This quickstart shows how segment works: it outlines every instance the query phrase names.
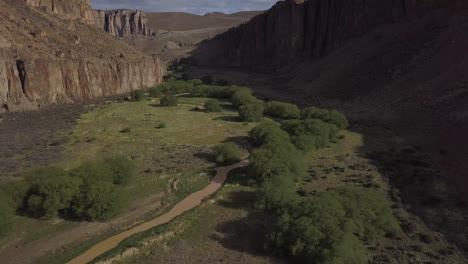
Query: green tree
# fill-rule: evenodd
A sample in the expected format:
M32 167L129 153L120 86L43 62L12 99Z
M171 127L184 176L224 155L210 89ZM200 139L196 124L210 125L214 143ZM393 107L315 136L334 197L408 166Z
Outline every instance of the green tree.
M64 213L67 208L69 208L71 202L74 196L79 190L81 183L81 179L71 177L67 175L52 175L47 177L41 177L40 179L36 179L32 185L27 200L28 211L33 215L37 217L44 217L48 218L57 217L60 213Z
M169 95L167 96L162 97L160 102L161 106L169 107L172 106L177 106L178 104L178 98L174 96Z
M289 134L281 129L277 123L270 121L265 121L260 123L260 124L250 131L249 136L252 142L256 146L261 146L269 143L280 142L289 142L290 140Z
M205 104L206 111L211 112L222 112L223 108L222 108L217 100L213 99L210 99L206 101Z
M240 161L241 157L241 153L238 145L233 143L226 143L216 147L215 151L216 153L216 159L217 163L225 165L228 165L236 163Z
M296 178L306 176L306 169L303 156L288 140L284 142L279 142L269 143L259 148L254 150L250 158L251 162L250 166L252 175L256 178L258 182L264 182L278 176Z
M231 98L231 101L234 106L239 107L243 105L254 104L259 104L263 103L262 101L258 99L249 92L245 90L241 90L234 93Z
M247 104L239 107L239 114L243 121L248 122L258 122L262 120L263 119L264 105L262 104Z
M322 108L312 107L308 107L310 108L306 108L302 109L301 114L301 119L305 120L306 119L319 119L325 122L330 123L335 125L340 129L346 129L349 125L348 121L345 116L345 115L335 110L321 109Z
M265 115L275 118L286 120L289 119L296 119L300 118L300 110L296 105L282 102L272 101L267 103L266 102L265 111Z
M282 129L289 133L291 140L297 148L302 150L306 152L313 150L322 148L328 146L330 142L336 142L338 136L339 130L334 124L326 123L321 120L317 119L308 119L304 120L287 120L282 123Z
M130 160L124 157L116 157L118 158L114 158L106 159L106 164L108 165L113 177L113 183L117 185L127 185L130 179L133 175L135 170L135 166L133 162Z
M114 216L118 213L122 206L122 202L120 193L117 190L116 186L111 183L103 181L96 181L94 182L88 182L82 185L80 192L75 197L72 202L71 208L71 212L73 216L79 219L88 221L105 220Z

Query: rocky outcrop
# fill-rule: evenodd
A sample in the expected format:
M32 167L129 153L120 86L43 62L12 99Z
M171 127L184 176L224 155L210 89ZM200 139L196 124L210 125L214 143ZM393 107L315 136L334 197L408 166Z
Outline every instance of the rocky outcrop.
M88 20L87 10L91 10L87 0L47 1L33 1L3 0L0 5L0 112L9 111L30 110L51 104L72 102L127 93L133 90L145 88L162 82L165 74L165 65L159 58L148 56L97 28L89 24L76 22L80 14L84 14L83 20ZM44 9L53 12L40 12ZM74 20L65 22L63 19Z
M376 27L401 20L411 19L425 14L434 9L448 5L458 0L382 0L378 1L350 0L288 0L279 2L268 11L254 18L248 23L232 29L205 43L193 55L200 63L223 64L267 70L274 70L301 59L321 57L338 47L351 38L361 35Z
M164 64L158 59L149 59L131 62L117 62L111 63L98 60L60 60L54 61L43 59L37 59L30 61L10 59L0 59L0 110L12 111L33 109L43 106L56 103L64 103L120 94L150 86L161 82L164 75Z
M127 37L140 35L141 36L148 36L152 35L152 31L147 27L147 19L145 15L142 11L136 10L94 10L94 24L105 31L116 37Z
M93 12L90 5L90 0L23 0L27 4L31 6L44 9L47 12L68 20L78 19L88 24L94 24L94 19Z

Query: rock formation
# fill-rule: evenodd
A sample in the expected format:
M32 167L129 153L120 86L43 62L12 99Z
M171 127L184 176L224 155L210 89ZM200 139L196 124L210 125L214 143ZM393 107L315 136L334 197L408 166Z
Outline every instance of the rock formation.
M249 22L236 28L234 28L201 46L198 52L193 56L201 62L225 64L267 70L273 70L283 67L300 59L321 57L338 47L351 38L361 35L379 26L405 19L411 19L425 14L429 11L447 5L457 0L384 0L376 1L354 0L288 0L279 2L268 11L254 18Z
M142 11L136 10L94 10L94 24L100 28L114 36L119 37L127 37L139 35L142 36L148 36L152 35L152 31L147 28L147 20L145 15Z
M55 15L51 17L50 12L39 12L26 5L23 1L11 0L5 0L0 5L0 112L32 109L54 103L64 103L99 97L126 93L130 91L154 85L161 82L165 73L165 65L157 58L149 57L97 28L79 21L78 14L86 14L81 20L89 23L87 10L91 10L86 1L82 0L52 1L35 1L27 0L27 4L52 10Z
M64 19L68 19L70 20L75 19L79 19L88 24L94 24L94 19L93 12L90 6L90 0L23 0L27 4L31 6L39 8L43 8L48 13L56 15Z

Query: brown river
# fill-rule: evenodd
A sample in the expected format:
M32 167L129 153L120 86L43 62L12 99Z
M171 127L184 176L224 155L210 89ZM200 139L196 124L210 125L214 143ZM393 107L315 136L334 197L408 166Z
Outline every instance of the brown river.
M68 262L68 264L83 264L91 262L95 258L116 247L120 242L133 235L146 231L150 229L169 222L178 216L200 205L204 199L219 190L227 178L228 173L232 170L247 166L249 162L245 160L230 166L220 167L216 169L216 175L208 186L202 190L192 194L177 204L168 212L154 219L111 237L95 245L81 255Z

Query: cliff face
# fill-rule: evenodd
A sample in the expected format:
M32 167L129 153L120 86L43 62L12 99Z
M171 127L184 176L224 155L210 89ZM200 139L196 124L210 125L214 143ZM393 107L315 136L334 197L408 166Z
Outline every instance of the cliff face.
M193 56L202 63L223 64L269 70L283 67L299 59L320 57L340 46L349 39L363 34L381 25L418 17L440 7L451 4L455 0L384 0L376 1L354 0L310 0L305 2L301 0L289 0L279 2L269 10L253 19L248 23L232 29L201 46Z
M23 0L27 4L31 6L39 8L43 8L48 13L56 15L62 18L71 20L75 19L79 19L88 24L94 24L94 19L93 12L90 6L90 0Z
M150 36L153 32L147 28L147 19L145 15L142 11L136 10L111 10L107 11L103 10L94 10L94 24L105 31L116 37L128 37L137 35L146 36Z
M123 94L130 91L154 85L162 82L165 71L165 65L157 58L149 57L99 29L75 19L82 10L91 10L85 0L49 1L30 1L4 0L0 5L0 112L9 111L28 110L54 103L63 103L77 101L104 96ZM51 8L57 15L33 9L29 5L36 7ZM63 20L67 17L74 20Z

